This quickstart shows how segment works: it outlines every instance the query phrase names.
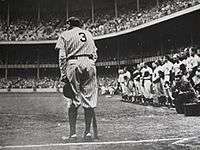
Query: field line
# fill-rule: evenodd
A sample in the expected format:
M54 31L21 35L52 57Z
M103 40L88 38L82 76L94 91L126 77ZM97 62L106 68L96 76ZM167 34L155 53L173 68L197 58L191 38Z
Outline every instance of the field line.
M173 141L182 140L186 138L167 138L165 139L150 139L146 140L130 141L132 140L126 141L117 141L101 142L89 142L73 143L59 143L49 144L33 145L20 145L8 146L4 146L0 147L0 149L6 149L10 148L8 149L21 148L28 148L45 147L49 147L66 146L74 146L91 145L103 145L120 144L132 144L149 143L153 143L160 142Z
M189 138L184 138L174 142L174 143L171 144L180 145L186 145L184 144L183 143L190 140L196 139L198 137L187 137Z
M0 113L0 116L32 116L45 115L42 113L28 114L23 114L9 113Z

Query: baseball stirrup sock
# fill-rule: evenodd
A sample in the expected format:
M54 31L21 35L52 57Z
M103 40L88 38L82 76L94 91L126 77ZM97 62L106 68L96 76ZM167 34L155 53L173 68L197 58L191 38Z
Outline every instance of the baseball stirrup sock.
M91 122L93 117L93 113L94 109L92 108L84 108L85 120L85 135L88 133L90 133Z
M73 106L69 108L68 115L69 119L70 131L70 136L74 134L76 134L76 127L77 113L77 108Z
M94 109L93 110L93 118L92 116L93 122L93 126L94 138L98 138L98 132L97 128L96 115Z

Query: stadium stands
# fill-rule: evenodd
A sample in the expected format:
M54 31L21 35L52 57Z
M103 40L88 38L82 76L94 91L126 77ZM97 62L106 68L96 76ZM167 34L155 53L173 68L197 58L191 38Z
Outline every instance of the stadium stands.
M2 78L0 82L0 88L7 88L10 84L14 88L32 88L36 86L39 88L50 88L55 87L57 80L50 77L46 78L43 77L53 73L58 66L57 55L54 51L54 43L52 45L43 43L39 45L26 45L27 41L35 41L50 40L57 39L58 35L68 27L64 25L64 20L55 15L43 17L40 22L34 21L31 17L23 16L11 20L9 28L7 28L5 20L0 20L0 41L25 41L19 44L13 44L1 45L0 58L0 63L2 72L1 77L9 77L14 75L16 79L6 79ZM114 73L118 65L132 65L136 63L154 61L160 58L165 52L157 53L164 49L167 53L171 53L177 51L176 48L181 47L178 45L177 47L168 42L166 45L165 40L170 41L171 37L167 37L160 40L159 36L155 36L156 40L151 40L152 35L160 33L160 31L152 33L150 28L146 33L141 33L141 35L128 37L120 39L120 44L114 44L117 42L117 38L112 38L114 39L98 41L99 57L97 66L109 67L116 66ZM101 10L96 11L95 21L93 24L91 20L83 18L86 24L86 28L93 33L94 36L97 36L129 29L145 23L173 13L199 4L200 0L161 0L159 6L150 6L142 7L141 11L136 11L128 6L124 7L120 13L119 13L117 18L106 12L101 13ZM116 81L114 77L109 77L106 75L99 79L99 85L105 89L111 89L110 87L116 89ZM181 30L174 43L177 43L182 37L189 38L180 34L183 31ZM25 74L25 72L31 72L20 78L16 78L19 75ZM183 42L187 41L183 38L179 45L183 46ZM190 40L194 42L199 37L197 36ZM42 76L43 79L36 80L31 78L39 78ZM194 35L195 30L189 34ZM54 71L48 72L53 67ZM152 42L155 45L147 45ZM136 39L134 41L130 40L132 38ZM17 72L12 70L19 70L18 74ZM155 28L151 30L155 32ZM166 37L164 33L162 37ZM190 26L189 25L184 27L186 28ZM185 45L191 45L187 43ZM22 70L25 69L22 74ZM58 76L58 73L54 76ZM27 76L27 79L23 78ZM191 21L186 21L182 20L184 22ZM167 47L169 45L172 47Z
M91 19L87 19L83 18L85 20L85 28L91 32L95 36L97 36L120 31L132 28L142 24L162 17L187 8L194 6L200 3L200 0L167 0L162 2L159 6L151 7L152 8L147 7L139 12L129 8L125 9L129 11L124 11L123 13L119 13L119 15L117 18L112 16L108 14L107 15L103 15L99 13L95 18L95 22L92 24ZM13 19L8 28L5 20L0 20L0 41L21 41L50 40L54 40L58 38L59 34L63 31L67 29L67 27L64 23L64 19L52 15L51 17L45 16L49 19L43 18L39 23L31 19L31 17L22 17Z
M34 87L39 88L55 88L56 86L60 86L61 88L62 84L62 82L60 85L56 85L56 79L48 78L50 77L45 77L42 79L37 79L39 80L28 78L29 79L21 78L17 77L19 78L10 79L6 79L4 78L0 79L0 89L12 88L16 89L15 88L21 89L34 88Z

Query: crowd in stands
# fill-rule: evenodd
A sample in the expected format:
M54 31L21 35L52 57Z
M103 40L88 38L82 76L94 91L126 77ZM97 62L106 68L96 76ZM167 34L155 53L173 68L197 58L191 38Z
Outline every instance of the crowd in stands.
M50 78L46 77L45 77L41 79L35 79L29 78L27 79L18 77L18 78L9 79L5 79L5 78L0 79L0 89L15 88L19 89L36 88L52 88L61 87L64 85L61 83L58 84L58 81L55 79Z
M172 107L177 106L177 112L179 113L183 112L183 104L188 103L198 103L200 96L200 62L199 49L194 47L189 47L191 48L186 48L179 53L175 54L171 58L168 54L161 59L159 59L154 62L142 63L135 66L131 72L126 69L122 70L122 69L119 70L118 87L116 88L121 90L123 100L126 101L147 105L160 106L167 106Z
M123 14L120 14L117 18L113 17L113 18L108 20L109 17L105 16L100 16L95 23L87 23L86 28L95 36L121 31L132 28L137 26L151 21L173 13L190 7L199 4L200 2L199 0L168 0L170 1L165 1L158 6L147 8L138 12L130 9L129 11Z
M0 80L0 89L6 89L10 88L19 89L40 88L38 89L45 88L61 88L64 86L64 82L62 82L58 81L58 79L46 77L40 79L26 78L27 79L18 77L16 78L12 78L8 79L2 78ZM98 80L99 90L101 95L103 95L113 93L110 95L112 95L116 94L115 89L116 91L117 85L117 78L113 77L99 77Z
M9 27L7 27L7 25L5 21L4 20L0 20L0 41L26 41L45 40L50 40L57 39L59 34L60 33L65 30L66 30L66 26L65 25L61 26L59 25L62 24L62 21L55 17L49 17L48 15L49 19L50 20L41 20L41 22L33 21L32 22L31 17L25 17L14 19L10 23Z
M99 94L101 95L105 95L112 96L115 94L117 94L116 92L118 85L117 78L113 77L102 77L98 79L99 90Z
M95 16L95 21L96 22L92 23L91 19L85 20L85 28L91 32L95 36L116 32L132 28L142 24L159 18L190 7L199 4L200 0L167 0L162 2L159 6L148 8L143 9L137 12L135 9L130 9L126 8L124 13L119 13L119 16L117 18L109 15L103 15L100 12L99 15ZM13 19L10 24L8 28L5 20L0 20L0 41L20 41L43 40L54 40L58 38L59 34L63 31L67 29L67 27L64 20L60 18L50 14L48 19L44 19L39 22L32 20L30 16L28 17L25 16L21 18Z
M19 89L27 89L40 88L38 89L45 88L57 88L59 89L63 87L64 86L64 82L62 82L58 81L58 79L46 77L40 79L26 78L27 79L18 77L17 78L13 78L9 79L1 78L0 81L0 89L6 89L10 88ZM116 94L116 90L118 82L117 83L117 78L113 77L99 77L98 80L99 89L100 95L105 95L107 94L112 95Z

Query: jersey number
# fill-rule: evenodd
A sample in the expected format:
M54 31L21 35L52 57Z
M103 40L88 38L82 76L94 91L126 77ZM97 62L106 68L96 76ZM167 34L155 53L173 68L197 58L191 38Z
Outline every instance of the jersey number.
M78 34L81 36L80 41L82 42L86 42L87 40L85 33L82 32Z

